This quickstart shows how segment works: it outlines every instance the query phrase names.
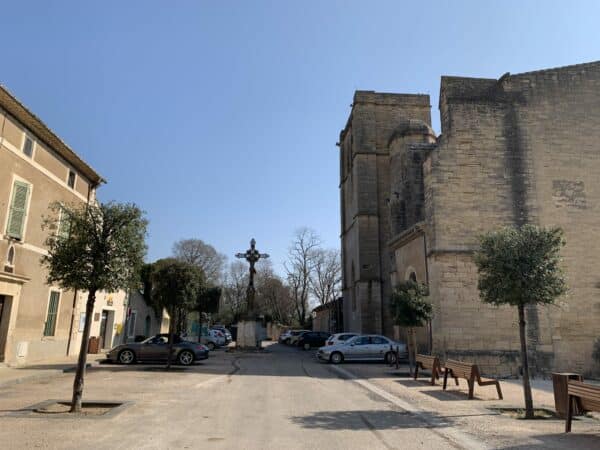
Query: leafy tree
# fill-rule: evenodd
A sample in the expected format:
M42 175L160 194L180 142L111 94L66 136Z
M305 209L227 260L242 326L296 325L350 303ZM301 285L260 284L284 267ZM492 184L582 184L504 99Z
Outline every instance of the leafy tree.
M391 296L390 307L395 324L408 328L409 367L411 375L415 364L416 346L416 332L415 328L424 326L431 318L432 314L432 305L424 299L428 294L427 286L412 280L408 280L403 282L398 283Z
M197 266L172 258L157 260L153 265L151 276L152 289L151 294L154 302L162 308L166 309L170 317L169 326L169 333L167 371L171 365L175 331L179 331L188 311L192 310L196 307L199 296L204 287L204 276L202 270Z
M91 323L96 295L98 291L113 292L131 287L135 282L146 251L145 240L147 222L141 210L136 205L114 203L69 205L55 203L50 206L52 214L44 220L44 228L49 228L51 232L45 242L49 253L40 260L48 270L47 282L51 285L55 283L66 289L88 291L85 322L73 389L71 412L80 412Z
M558 228L545 229L531 225L525 225L519 228L506 227L482 236L480 240L480 248L475 255L475 262L478 268L479 276L478 287L482 301L495 305L506 305L516 306L518 310L521 351L521 361L523 369L523 382L526 418L533 418L533 406L529 375L527 352L525 312L525 305L546 304L553 303L558 297L566 293L567 288L560 265L560 249L565 244L562 230Z

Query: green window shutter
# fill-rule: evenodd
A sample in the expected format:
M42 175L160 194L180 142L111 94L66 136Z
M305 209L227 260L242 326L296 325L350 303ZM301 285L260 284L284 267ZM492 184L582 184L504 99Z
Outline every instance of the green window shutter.
M23 235L23 231L26 215L26 211L30 190L30 185L26 183L18 181L15 181L13 187L13 194L9 211L9 217L7 229L7 233L10 237L21 240Z
M60 296L60 293L56 291L51 291L48 307L47 319L45 324L44 331L44 336L54 336L56 327L56 323L58 312Z

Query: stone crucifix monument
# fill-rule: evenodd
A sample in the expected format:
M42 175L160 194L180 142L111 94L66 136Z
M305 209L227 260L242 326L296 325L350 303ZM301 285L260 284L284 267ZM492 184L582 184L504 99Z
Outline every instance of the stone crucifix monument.
M256 273L255 264L261 259L266 259L270 256L265 253L261 253L255 248L256 242L253 237L250 242L250 248L245 252L236 254L236 258L245 259L249 264L249 284L246 292L247 304L246 312L242 321L238 322L236 343L236 347L241 348L261 348L261 342L264 338L266 334L262 324L256 320L254 276Z

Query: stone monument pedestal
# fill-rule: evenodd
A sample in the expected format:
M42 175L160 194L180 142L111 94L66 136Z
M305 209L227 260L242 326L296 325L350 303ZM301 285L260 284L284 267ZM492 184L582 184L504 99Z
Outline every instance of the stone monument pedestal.
M238 322L237 329L236 348L241 349L257 349L261 348L261 343L266 337L266 332L260 321L252 320L245 320Z

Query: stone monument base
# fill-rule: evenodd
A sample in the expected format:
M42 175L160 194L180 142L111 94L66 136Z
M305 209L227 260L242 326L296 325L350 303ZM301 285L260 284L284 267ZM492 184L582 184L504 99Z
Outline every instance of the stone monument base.
M238 322L237 327L236 348L241 349L254 349L261 348L261 343L266 337L266 331L260 322L252 320L247 320Z

